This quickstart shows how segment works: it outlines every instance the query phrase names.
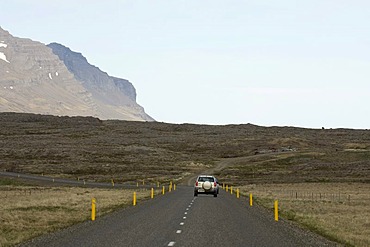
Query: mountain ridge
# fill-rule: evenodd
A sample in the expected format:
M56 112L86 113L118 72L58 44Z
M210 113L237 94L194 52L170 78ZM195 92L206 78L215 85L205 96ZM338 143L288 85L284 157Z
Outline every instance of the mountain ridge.
M136 91L133 85L127 80L110 76L95 66L88 63L87 59L80 53L74 52L65 46L53 43L48 46L40 42L25 38L16 38L0 27L0 112L20 112L69 116L93 116L104 120L111 119L137 121L154 121L136 101ZM63 53L67 54L67 58L61 59Z

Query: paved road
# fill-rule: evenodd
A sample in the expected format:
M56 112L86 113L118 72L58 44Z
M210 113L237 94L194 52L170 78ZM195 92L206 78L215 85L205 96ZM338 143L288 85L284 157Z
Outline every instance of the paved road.
M52 247L79 246L128 246L133 247L138 246L142 247L149 246L187 246L192 247L203 246L272 246L276 247L281 246L337 246L320 237L297 228L281 220L277 222L274 221L272 213L255 206L249 207L245 199L236 199L234 195L221 191L218 198L208 195L201 195L193 197L192 187L180 186L177 190L144 202L139 201L137 206L124 209L98 219L94 222L89 221L55 233L44 236L22 245L23 247L46 246Z

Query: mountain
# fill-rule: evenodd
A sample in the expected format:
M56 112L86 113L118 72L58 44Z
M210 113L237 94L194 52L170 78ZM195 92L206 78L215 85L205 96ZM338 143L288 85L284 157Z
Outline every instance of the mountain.
M102 119L113 119L137 121L154 121L136 101L136 91L133 85L127 80L110 76L96 67L89 64L86 58L62 45L55 43L47 45L28 39L14 37L0 27L0 112L22 112L57 115L76 116L93 116Z

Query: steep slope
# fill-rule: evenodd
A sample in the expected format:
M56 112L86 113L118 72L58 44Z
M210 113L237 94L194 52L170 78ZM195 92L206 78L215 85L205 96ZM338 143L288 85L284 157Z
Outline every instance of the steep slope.
M83 69L77 67L73 70L69 70L65 64L58 56L53 53L52 49L41 43L26 39L14 37L0 27L0 112L25 112L45 114L75 116L92 116L104 119L113 119L143 121L152 121L153 119L146 114L141 106L137 104L135 99L136 95L135 90L129 82L121 79L110 77L105 74L106 78L96 81L91 80L86 76L89 72ZM82 69L79 73L78 69Z
M112 89L120 89L120 91L125 97L125 103L136 101L136 90L128 80L126 80L112 77L98 68L88 63L87 59L80 53L74 52L68 48L60 44L56 43L52 43L46 46L51 48L54 54L58 56L64 63L70 72L74 74L75 78L83 82L84 86L90 89L97 90L102 90L106 92ZM117 79L117 83L113 80Z
M145 120L152 121L153 119L146 115L143 109L136 102L136 91L132 84L127 80L110 76L105 72L101 71L99 68L89 64L86 58L80 53L74 52L62 45L57 43L52 43L48 45L52 50L64 63L70 72L74 74L75 78L81 82L85 89L91 93L95 102L99 102L98 106L105 106L104 111L107 112L111 111L110 114L113 115L113 111L132 115L134 117L141 118Z
M1 53L7 60L0 60L0 111L30 112L35 113L62 115L97 115L94 110L94 106L91 95L74 77L59 59L44 44L26 39L15 38L5 31L0 28L0 33Z

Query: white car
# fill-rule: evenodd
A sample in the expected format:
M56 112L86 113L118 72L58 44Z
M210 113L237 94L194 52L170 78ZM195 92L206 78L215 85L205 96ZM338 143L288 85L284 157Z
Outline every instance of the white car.
M215 198L216 196L217 198L219 187L218 189L218 184L217 180L214 176L208 175L199 175L196 180L194 188L194 196L198 196L198 194L213 194Z

